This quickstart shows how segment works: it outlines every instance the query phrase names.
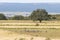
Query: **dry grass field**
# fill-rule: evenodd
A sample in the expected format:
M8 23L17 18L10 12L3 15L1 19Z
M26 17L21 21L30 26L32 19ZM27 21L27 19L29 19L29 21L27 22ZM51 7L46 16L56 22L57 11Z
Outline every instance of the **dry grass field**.
M38 21L36 22L37 21L33 22L32 20L0 20L0 27L11 28L60 28L60 21L42 21L42 23L39 23ZM39 24L39 26L36 26L37 22Z
M31 40L33 37L33 40L44 40L49 37L50 38L52 39L50 40L60 40L60 29L56 29L52 28L49 29L45 28L33 29L29 28L31 29L23 29L17 28L19 29L13 28L0 28L0 40L21 40L19 39L24 38L26 40ZM28 32L28 30L29 30L29 31ZM38 33L38 31L39 31L39 32Z
M22 39L27 40L31 40L33 36L33 40L45 40L45 38L43 37L39 37L28 35L24 34L20 34L13 32L6 30L4 30L0 29L0 40L18 40Z
M0 40L20 40L20 38L26 38L23 40L27 39L25 40L32 40L31 38L33 37L33 40L40 40L44 40L49 37L50 38L52 39L50 40L60 40L60 21L44 21L41 23L38 22L39 21L35 22L34 22L30 20L0 20L0 37L1 39ZM39 24L39 26L36 26L37 22Z

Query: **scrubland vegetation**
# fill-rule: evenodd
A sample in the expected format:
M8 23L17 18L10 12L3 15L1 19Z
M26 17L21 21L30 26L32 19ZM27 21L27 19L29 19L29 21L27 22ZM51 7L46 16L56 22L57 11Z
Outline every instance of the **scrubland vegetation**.
M16 33L18 34L21 35L21 34L24 34L24 35L26 34L27 35L35 36L35 37L47 37L47 39L46 40L50 40L50 38L60 38L60 19L59 19L60 17L56 15L50 15L50 14L48 14L48 12L45 9L38 9L33 11L31 14L32 14L26 17L25 17L21 15L16 15L12 17L8 17L6 18L4 14L0 14L0 29L2 29L2 30L6 30L8 31L11 32L10 34L12 35L11 33L13 32L13 33ZM26 40L24 38L22 38L18 40ZM15 39L15 40L17 40ZM8 33L9 34L9 33ZM31 40L32 40L32 39Z

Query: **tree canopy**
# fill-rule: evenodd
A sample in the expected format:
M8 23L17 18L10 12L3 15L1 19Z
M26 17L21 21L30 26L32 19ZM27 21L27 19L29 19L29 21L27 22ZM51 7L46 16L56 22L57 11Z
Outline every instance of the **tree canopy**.
M14 20L24 20L24 16L20 15L17 15L11 18Z
M41 22L43 20L48 20L48 12L44 9L36 9L38 10L34 10L30 16L32 20L39 20Z
M0 20L7 20L6 16L4 14L0 13Z

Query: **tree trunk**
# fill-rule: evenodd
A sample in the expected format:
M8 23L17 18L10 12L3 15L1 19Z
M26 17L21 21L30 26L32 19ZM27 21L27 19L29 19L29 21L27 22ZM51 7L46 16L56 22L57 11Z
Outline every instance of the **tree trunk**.
M43 20L39 20L40 24L42 21Z

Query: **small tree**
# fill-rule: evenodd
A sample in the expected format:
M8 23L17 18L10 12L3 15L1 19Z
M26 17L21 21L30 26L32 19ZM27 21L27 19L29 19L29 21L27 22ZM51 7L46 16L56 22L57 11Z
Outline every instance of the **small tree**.
M41 20L47 20L48 18L48 12L44 9L36 9L38 10L34 10L30 16L32 20L37 20L41 22L43 21Z
M55 20L56 18L57 17L53 17L51 18Z
M0 20L7 20L6 16L4 14L0 13Z
M52 15L48 15L48 20L51 20L52 19Z

